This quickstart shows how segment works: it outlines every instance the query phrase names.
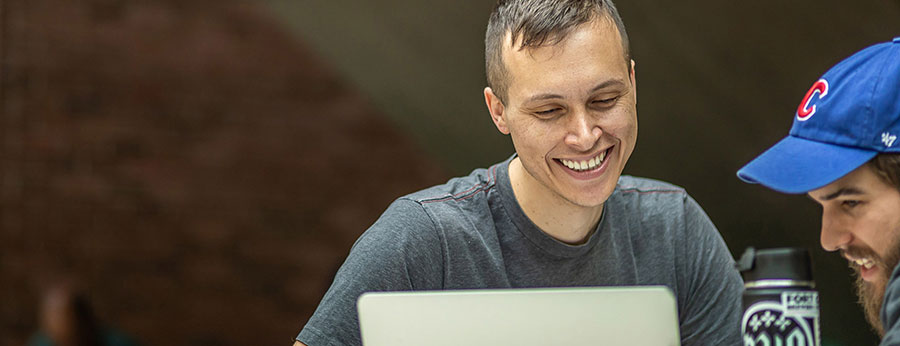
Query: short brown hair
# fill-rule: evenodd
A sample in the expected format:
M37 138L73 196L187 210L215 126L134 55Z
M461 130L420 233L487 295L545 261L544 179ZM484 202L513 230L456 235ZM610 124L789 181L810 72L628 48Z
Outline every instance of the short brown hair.
M900 154L887 154L883 153L878 155L867 163L879 177L900 191Z
M631 71L629 43L623 22L611 0L499 0L490 16L485 37L485 52L487 84L502 101L506 99L509 79L508 72L502 60L503 43L508 32L512 37L512 47L520 39L518 50L555 44L565 39L570 32L578 26L604 16L613 21L620 35L627 67Z

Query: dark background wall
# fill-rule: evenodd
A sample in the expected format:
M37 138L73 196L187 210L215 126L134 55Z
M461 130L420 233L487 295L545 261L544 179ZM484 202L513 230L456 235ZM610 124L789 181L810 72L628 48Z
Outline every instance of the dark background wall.
M382 117L361 94L335 76L331 66L283 30L254 4L241 1L2 1L3 85L0 153L0 345L21 345L36 328L41 290L68 276L84 285L100 317L149 345L288 345L310 315L353 241L397 195L446 179L445 170Z
M63 277L73 277L87 288L100 316L150 345L207 345L287 344L308 317L354 239L397 196L506 158L512 150L508 140L493 129L483 105L482 36L491 1L213 0L0 0L0 345L21 345L36 328L41 289ZM704 0L676 2L621 0L617 4L628 28L637 65L640 137L626 173L664 179L686 187L715 221L736 256L747 246L806 246L812 250L822 303L823 335L833 345L875 344L853 300L845 261L818 248L819 210L803 196L786 196L739 182L733 174L741 165L785 135L800 96L828 67L862 47L900 35L900 3L894 1L850 2L823 0L737 2Z

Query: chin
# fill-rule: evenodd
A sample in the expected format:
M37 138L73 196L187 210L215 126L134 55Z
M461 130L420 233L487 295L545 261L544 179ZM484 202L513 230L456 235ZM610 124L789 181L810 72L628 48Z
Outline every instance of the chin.
M894 269L900 262L900 235L893 240L888 252L884 255L877 265L879 270L876 273L875 277L870 281L863 280L860 270L857 266L851 266L856 275L856 289L859 303L863 308L867 320L879 337L883 337L885 333L880 316L884 296L886 292L887 285Z
M605 186L594 190L594 192L589 192L585 190L577 190L573 193L563 196L566 200L575 205L587 208L593 208L602 206L608 199L611 195L616 185L611 186Z
M887 279L880 278L873 282L866 282L857 272L856 279L856 289L858 298L858 302L864 310L865 316L874 331L882 338L885 333L882 322L880 318L880 312L882 307L886 286Z

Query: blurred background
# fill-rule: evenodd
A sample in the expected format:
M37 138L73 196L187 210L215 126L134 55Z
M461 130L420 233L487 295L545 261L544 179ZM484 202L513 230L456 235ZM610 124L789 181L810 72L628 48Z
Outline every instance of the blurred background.
M0 0L0 345L23 345L40 329L42 296L61 282L77 283L99 319L145 345L289 345L317 304L354 240L396 197L507 158L513 152L509 140L495 131L483 104L483 33L493 0L330 0ZM785 196L738 181L734 174L739 167L786 134L798 102L812 83L832 65L865 46L900 36L900 2L887 0L856 2L829 0L765 1L684 0L680 1L619 0L617 4L628 29L637 66L640 136L626 173L666 180L684 186L706 210L737 257L745 247L807 246L812 252L822 307L822 333L827 345L861 345L877 343L855 302L846 261L818 246L819 209L804 196Z

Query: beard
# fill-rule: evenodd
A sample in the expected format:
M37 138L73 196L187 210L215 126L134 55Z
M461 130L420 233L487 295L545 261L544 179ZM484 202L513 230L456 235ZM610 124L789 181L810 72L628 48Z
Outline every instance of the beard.
M879 267L879 275L871 282L863 280L860 274L859 266L851 263L851 267L854 271L856 275L856 281L855 285L859 303L863 309L866 319L880 338L883 338L885 333L883 324L880 315L887 284L894 269L900 261L900 237L894 239L893 244L890 248L890 252L883 257L879 256L871 249L855 248L848 249L847 253L860 258L866 257L875 259L876 263L875 265Z
M883 327L883 323L880 317L880 313L885 293L887 278L879 277L873 284L863 280L859 274L859 269L853 267L857 274L855 286L859 304L863 308L866 319L871 326L873 330L880 338L884 336L885 332Z

